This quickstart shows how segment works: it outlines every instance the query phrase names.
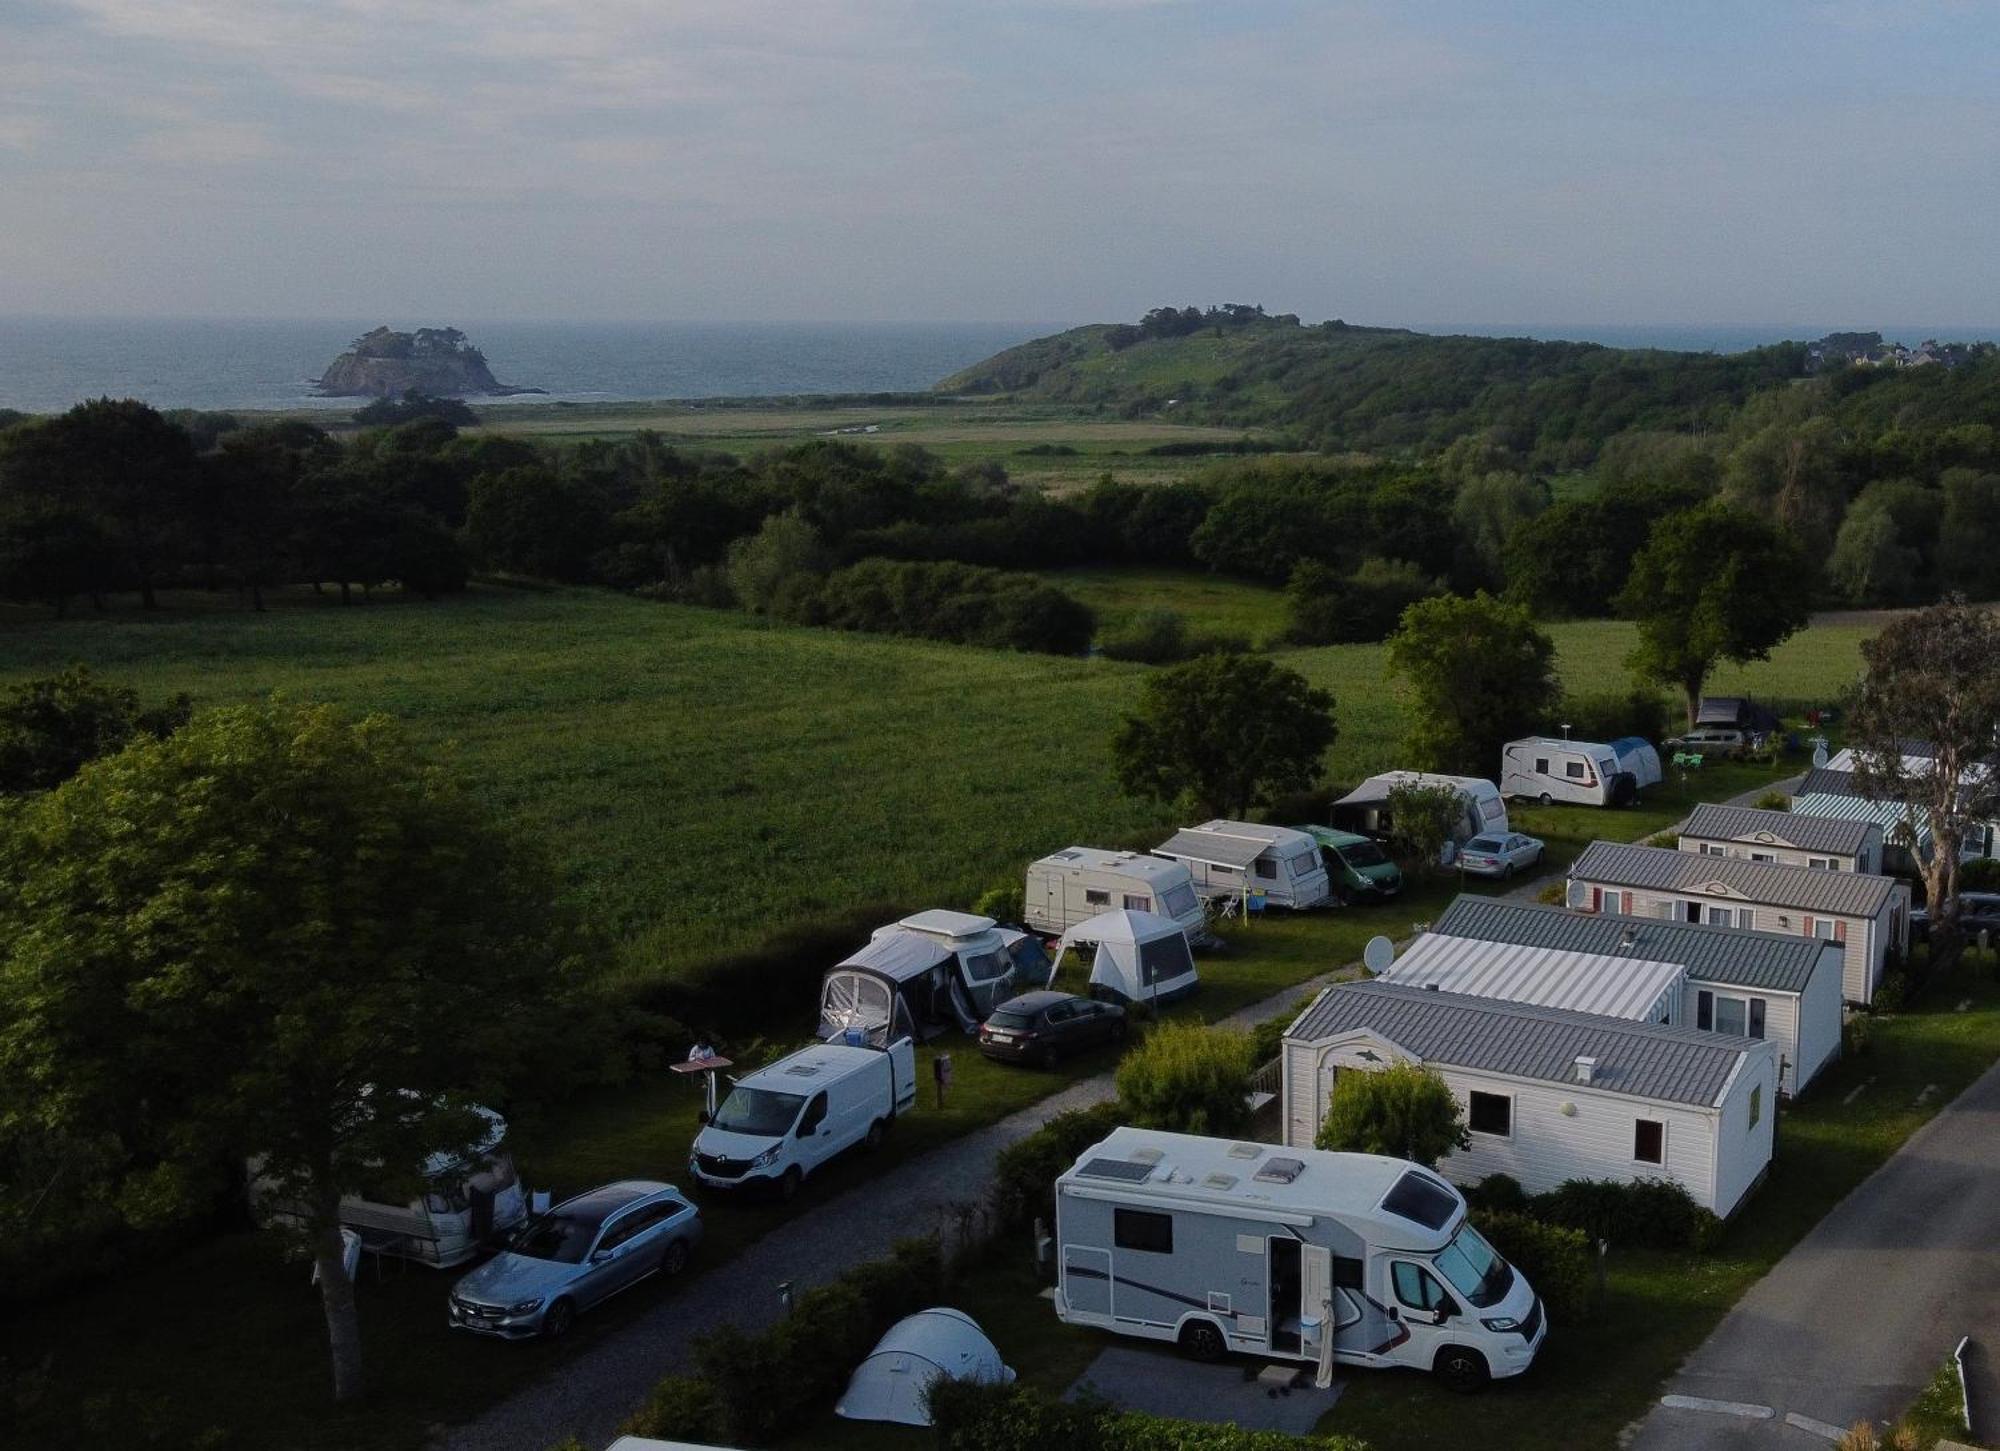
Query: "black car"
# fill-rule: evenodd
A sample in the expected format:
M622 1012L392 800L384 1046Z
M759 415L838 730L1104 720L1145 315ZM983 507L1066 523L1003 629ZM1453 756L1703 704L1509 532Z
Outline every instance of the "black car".
M2000 939L2000 893L1985 891L1968 891L1956 895L1959 931L1967 938L1975 938L1983 929ZM1928 941L1930 925L1929 908L1918 907L1911 914L1912 939L1916 941Z
M1045 1068L1054 1066L1062 1057L1123 1039L1127 1028L1123 1007L1061 992L1042 990L1019 995L997 1006L979 1029L978 1043L981 1054L997 1060L1032 1063Z

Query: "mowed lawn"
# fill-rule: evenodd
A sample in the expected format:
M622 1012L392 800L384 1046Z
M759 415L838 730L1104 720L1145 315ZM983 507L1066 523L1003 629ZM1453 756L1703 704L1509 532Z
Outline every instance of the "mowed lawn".
M442 603L380 602L345 609L304 596L260 617L182 598L151 618L129 609L61 622L16 617L0 628L0 684L83 662L151 696L186 690L202 706L275 692L399 717L424 749L446 755L495 808L552 850L569 891L616 943L613 970L655 973L767 938L782 925L858 904L963 905L1037 856L1072 843L1147 845L1173 823L1173 811L1123 798L1113 777L1108 738L1139 693L1147 668L762 625L742 614L665 606L593 590L544 593L481 589ZM1285 651L1279 657L1336 695L1341 734L1326 763L1330 779L1347 782L1396 764L1407 704L1379 645ZM1716 686L1786 702L1830 701L1858 669L1858 646L1871 627L1844 625L1806 631L1765 664L1720 672ZM1276 594L1195 575L1094 575L1078 591L1135 612L1156 598L1202 627L1256 633ZM1554 625L1564 677L1581 691L1623 689L1632 627L1614 621Z

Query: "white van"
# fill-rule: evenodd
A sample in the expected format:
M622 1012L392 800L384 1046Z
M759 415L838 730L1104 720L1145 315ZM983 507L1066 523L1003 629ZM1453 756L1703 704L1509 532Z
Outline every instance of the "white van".
M1398 769L1373 776L1331 805L1331 826L1379 840L1389 837L1392 825L1389 798L1398 786L1444 787L1457 791L1465 808L1440 856L1440 864L1447 865L1456 858L1458 847L1475 836L1485 834L1505 835L1511 830L1504 801L1498 787L1491 780Z
M1624 805L1636 799L1638 784L1634 773L1624 767L1612 745L1531 736L1504 745L1499 786L1503 795L1510 800L1531 800L1546 806L1557 802L1602 806Z
M1209 941L1204 909L1187 866L1153 855L1073 846L1032 863L1027 870L1024 894L1024 914L1028 927L1057 936L1071 927L1108 911L1121 910L1151 913L1171 919L1183 928L1192 944Z
M837 1043L818 1043L737 1079L711 1120L707 1115L691 1149L690 1172L703 1184L714 1188L772 1187L789 1200L809 1175L849 1147L878 1147L895 1116L913 1105L916 1093L913 1040L904 1036L882 1049Z
M1334 1363L1429 1370L1453 1390L1468 1391L1527 1370L1547 1335L1545 1313L1531 1285L1471 1227L1460 1191L1428 1169L1394 1158L1283 1147L1122 1127L1085 1152L1056 1182L1057 1314L1061 1321L1174 1344L1196 1359L1213 1360L1232 1352L1317 1365L1320 1385L1329 1384Z
M1219 819L1181 830L1154 850L1154 854L1183 864L1189 869L1197 894L1209 898L1262 894L1267 904L1295 910L1308 910L1330 901L1331 891L1326 868L1316 841L1304 832L1289 828Z

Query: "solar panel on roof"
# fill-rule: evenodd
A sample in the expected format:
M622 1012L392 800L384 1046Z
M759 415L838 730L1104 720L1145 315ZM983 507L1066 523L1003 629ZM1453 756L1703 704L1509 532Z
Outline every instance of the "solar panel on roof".
M1290 1184L1302 1173L1305 1166L1303 1161L1295 1158L1271 1158L1260 1167L1253 1177L1256 1181L1272 1183Z
M1154 1166L1150 1164L1104 1158L1097 1158L1086 1162L1077 1172L1081 1176L1099 1178L1129 1183L1143 1182L1152 1174Z

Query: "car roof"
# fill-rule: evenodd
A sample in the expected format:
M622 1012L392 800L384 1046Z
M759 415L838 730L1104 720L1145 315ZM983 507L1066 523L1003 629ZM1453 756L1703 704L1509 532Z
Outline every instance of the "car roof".
M1016 996L997 1005L995 1011L1006 1010L1024 1012L1038 1012L1057 1003L1076 999L1078 995L1059 991L1038 990Z
M662 1182L643 1180L625 1180L594 1188L561 1203L552 1212L564 1217L592 1223L601 1223L631 1204L673 1187Z

